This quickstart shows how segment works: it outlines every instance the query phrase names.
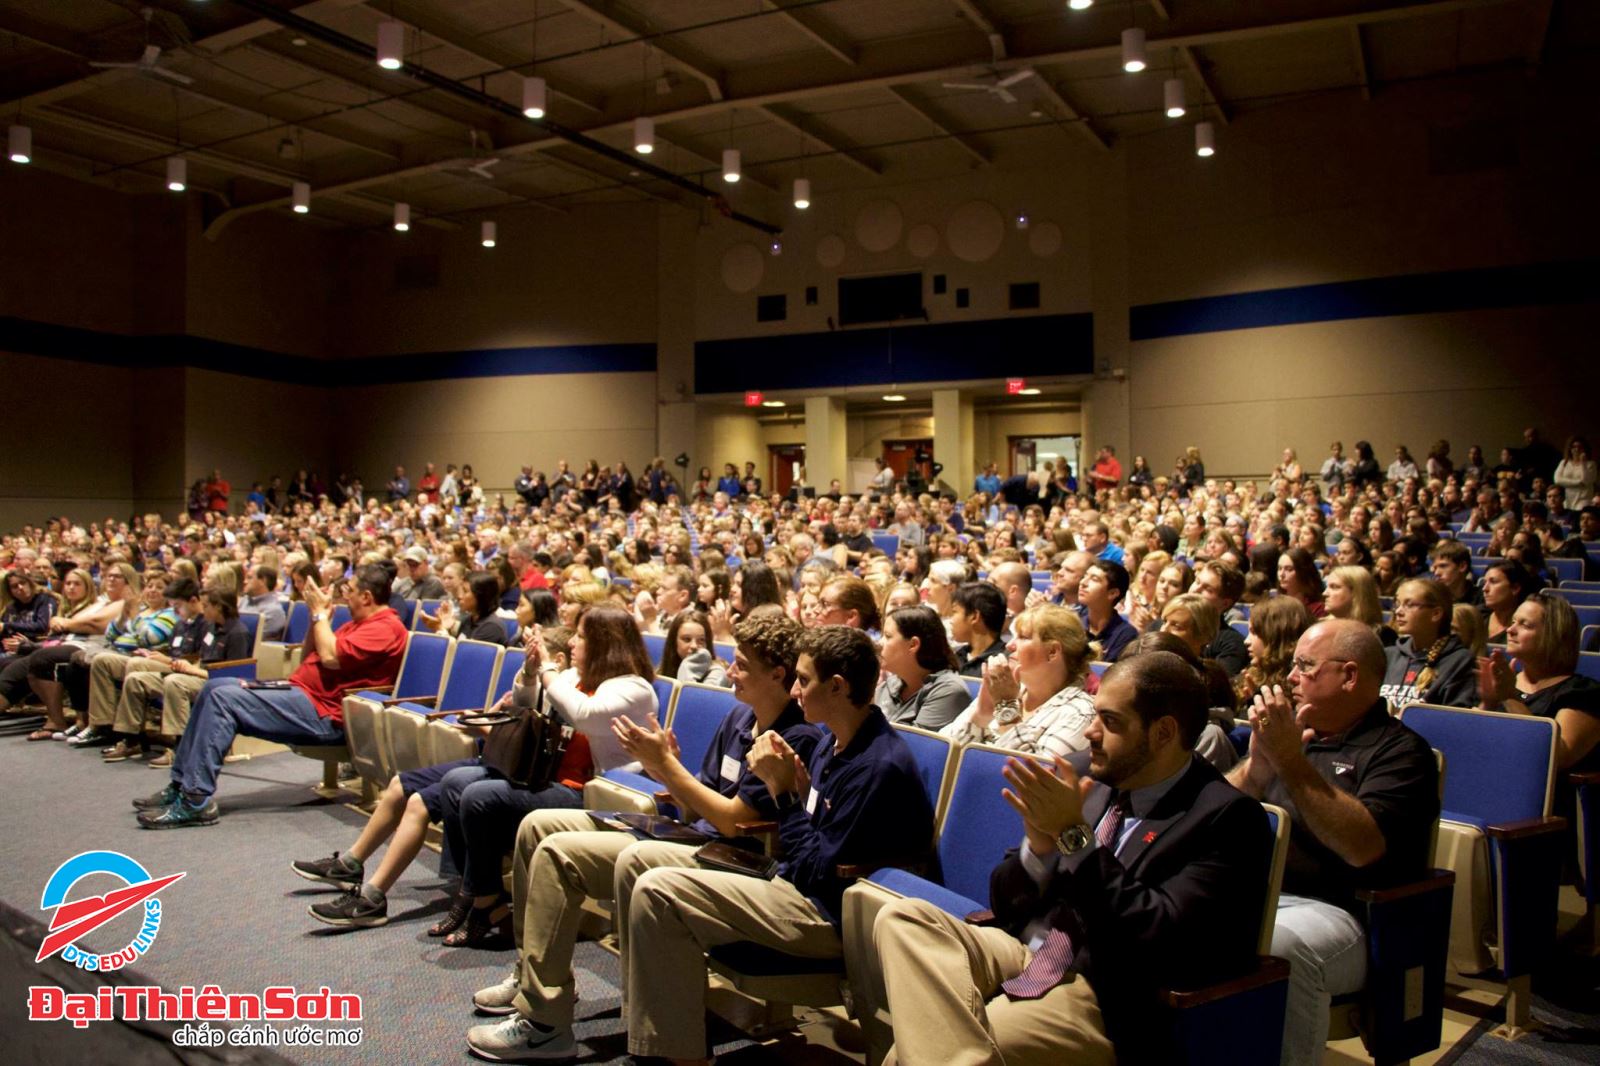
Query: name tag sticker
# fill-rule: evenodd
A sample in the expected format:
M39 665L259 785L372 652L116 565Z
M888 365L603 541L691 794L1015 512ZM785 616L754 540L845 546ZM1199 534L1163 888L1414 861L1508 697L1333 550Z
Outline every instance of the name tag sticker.
M1028 950L1033 953L1037 953L1042 946L1045 938L1044 934L1036 934L1027 944Z
M209 632L204 635L202 643L208 646L214 643L214 633Z
M730 755L724 755L721 760L720 769L720 776L725 780L731 782L739 780L741 763Z
M819 795L816 789L812 788L809 793L806 802L805 808L808 815L814 815Z

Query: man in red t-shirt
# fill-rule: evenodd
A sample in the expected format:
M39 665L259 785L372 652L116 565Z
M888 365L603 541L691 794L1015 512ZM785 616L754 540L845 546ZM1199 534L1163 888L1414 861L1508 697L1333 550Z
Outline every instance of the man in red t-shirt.
M1103 445L1090 471L1091 487L1096 491L1117 488L1122 478L1122 468L1115 456L1114 448L1109 445Z
M220 470L213 470L211 477L204 487L208 508L212 511L223 513L228 512L231 484L221 474Z
M303 590L312 618L301 665L287 681L259 688L233 677L208 681L191 711L189 722L174 756L169 784L162 792L134 802L141 826L152 830L214 824L220 815L214 797L218 772L236 735L254 736L282 744L343 745L342 698L348 692L392 685L398 676L407 641L407 631L387 602L395 571L384 565L361 566L343 591L352 619L335 634L329 620L333 595L308 579Z
M439 491L441 482L433 463L426 463L424 473L415 486L417 491L429 493L430 498Z

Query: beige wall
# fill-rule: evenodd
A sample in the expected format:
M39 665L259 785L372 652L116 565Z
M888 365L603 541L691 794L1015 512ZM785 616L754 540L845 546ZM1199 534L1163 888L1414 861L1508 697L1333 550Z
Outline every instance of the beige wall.
M590 457L607 466L623 459L637 475L653 454L656 434L653 374L536 375L463 379L335 390L331 418L336 466L361 476L370 491L386 483L396 462L405 465L414 482L426 461L434 461L442 474L445 462L470 463L485 487L509 489L524 462L551 473L561 457L579 470Z
M266 484L274 473L287 482L301 468L319 472L328 483L337 472L332 465L333 419L342 413L337 406L336 391L318 387L278 383L212 371L191 369L187 372L184 468L184 485L219 468L234 487L234 509L241 509L252 480Z
M1014 436L1031 436L1035 437L1068 436L1080 433L1082 429L1082 418L1077 410L1042 411L1018 413L1004 413L993 410L977 409L974 414L974 435L978 443L975 461L978 470L991 461L997 463L1003 476L1008 472L1009 452L1009 437ZM971 486L963 486L963 491L969 490Z
M755 414L744 409L703 405L696 413L696 444L686 476L692 484L701 466L710 466L714 478L721 475L724 463L733 462L742 473L744 461L754 461L764 481L767 450L764 428L760 425Z

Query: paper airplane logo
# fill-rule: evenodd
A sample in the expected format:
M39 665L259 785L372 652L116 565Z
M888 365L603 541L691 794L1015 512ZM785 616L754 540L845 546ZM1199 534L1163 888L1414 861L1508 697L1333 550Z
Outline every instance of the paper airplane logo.
M49 934L44 938L35 961L40 962L75 945L80 939L131 909L138 907L172 884L186 876L183 872L153 879L144 868L127 856L112 852L85 852L63 863L49 879L41 900L41 910L53 911L49 926ZM123 880L127 886L101 895L68 900L67 893L83 877L97 873L106 874ZM140 946L139 955L154 936L154 927L159 925L158 911L150 929L141 931L133 946Z

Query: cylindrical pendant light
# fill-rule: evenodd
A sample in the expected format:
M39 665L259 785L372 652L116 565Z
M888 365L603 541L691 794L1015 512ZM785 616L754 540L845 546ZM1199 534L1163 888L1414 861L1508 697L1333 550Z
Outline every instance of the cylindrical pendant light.
M497 224L493 221L483 221L481 227L481 243L484 248L492 248L496 246L497 236Z
M1069 0L1068 5L1072 10L1085 10L1092 6L1094 0Z
M523 79L523 99L522 106L524 115L531 119L542 119L546 113L547 91L545 80L540 77L528 77Z
M724 181L728 183L737 183L741 177L741 157L739 149L723 149L722 156L722 176Z
M382 22L378 25L376 51L378 65L384 69L395 70L402 68L403 60L405 28L403 23L391 20Z
M798 178L794 180L793 193L793 201L795 208L803 210L809 208L811 200L811 186L808 178Z
M182 157L170 157L166 162L166 180L168 189L175 192L183 192L186 187L186 160Z
M1165 115L1170 118L1180 118L1186 113L1185 92L1184 84L1181 78L1174 77L1166 80L1163 89Z
M1125 72L1134 73L1143 71L1146 66L1145 47L1146 37L1144 29L1135 27L1126 29L1121 34L1122 65Z
M774 239L770 244L770 252L773 257L781 256L783 249L782 241L778 239Z
M1213 123L1205 120L1196 124L1195 129L1195 150L1197 155L1201 157L1209 157L1215 154L1215 133Z
M293 182L292 193L292 208L295 213L302 214L309 213L310 209L311 190L309 184L301 181Z
M654 149L654 120L644 115L635 119L633 128L634 136L634 149L640 154L650 154Z
M8 131L8 151L9 157L14 163L25 164L31 162L32 148L31 128L23 125L11 125Z
M395 203L394 208L394 229L401 232L407 232L410 227L410 209L408 203Z

